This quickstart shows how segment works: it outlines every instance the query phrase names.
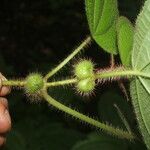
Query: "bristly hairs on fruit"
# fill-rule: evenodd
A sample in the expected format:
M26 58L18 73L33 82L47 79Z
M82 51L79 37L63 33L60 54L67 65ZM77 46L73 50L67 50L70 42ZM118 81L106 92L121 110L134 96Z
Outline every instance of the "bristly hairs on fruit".
M83 96L88 96L88 97L93 94L93 92L95 88L96 82L95 84L94 73L94 64L91 59L84 59L86 58L82 59L80 57L80 60L76 61L78 62L74 64L73 69L73 73L76 79L77 77L78 81L75 86L76 88L77 93Z
M45 83L43 79L43 76L41 74L37 73L30 73L26 78L26 80L25 78L26 83L24 87L26 96L30 98L31 102L39 102L40 99L41 101L41 92L44 87Z
M93 73L95 71L95 67L96 65L91 58L87 57L81 58L82 57L74 59L73 63L72 67L73 65L73 69L72 73L74 77L78 77L76 75L75 68L81 63L85 61L87 61L91 63L93 67Z
M79 81L76 85L75 87L76 91L76 93L82 96L87 98L95 95L95 91L94 93L95 89L95 85L96 86L95 80L91 80L89 77L88 79L84 79Z

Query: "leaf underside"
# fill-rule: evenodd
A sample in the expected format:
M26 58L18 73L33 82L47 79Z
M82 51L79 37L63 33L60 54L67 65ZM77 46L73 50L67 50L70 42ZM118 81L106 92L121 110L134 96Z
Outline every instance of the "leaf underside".
M147 0L144 5L143 9L137 19L136 23L134 41L132 55L132 67L134 70L138 70L146 74L149 74L150 70L150 29L149 31L150 23L150 0ZM136 79L132 81L130 90L131 92L132 100L135 111L137 118L139 124L140 130L143 136L143 138L148 149L150 149L150 80L147 78L137 77Z

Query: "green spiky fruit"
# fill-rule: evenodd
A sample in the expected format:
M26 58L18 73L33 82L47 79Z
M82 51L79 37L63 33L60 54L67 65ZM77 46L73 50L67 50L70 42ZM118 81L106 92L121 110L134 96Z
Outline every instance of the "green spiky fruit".
M92 92L94 90L95 86L95 80L88 78L86 79L80 80L77 85L77 89L79 92L79 93L83 94L87 94Z
M35 94L39 92L44 87L44 83L43 78L40 74L36 73L34 73L30 74L28 77L27 75L25 89L28 94Z
M94 63L93 65L92 61L88 60L82 60L77 64L75 65L74 72L77 78L82 79L84 79L90 77L94 75Z

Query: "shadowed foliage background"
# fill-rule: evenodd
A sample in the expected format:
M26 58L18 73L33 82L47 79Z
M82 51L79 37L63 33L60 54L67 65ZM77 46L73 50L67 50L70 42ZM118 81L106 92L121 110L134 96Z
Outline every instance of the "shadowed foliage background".
M0 71L8 78L17 78L24 77L31 72L40 72L44 74L55 66L69 54L75 46L89 34L88 24L86 19L83 0L70 0L66 1L60 0L35 0L21 0L23 1L15 0L11 1L5 0L0 0ZM6 150L49 150L47 149L56 150L96 150L100 149L107 150L116 150L122 148L125 150L143 150L146 148L139 142L129 143L128 141L120 140L96 130L81 122L75 120L63 113L59 112L44 102L38 104L30 103L21 91L12 92L8 97L13 125L12 131L8 134L7 143L3 149ZM126 101L125 97L116 82L111 85L106 84L96 88L96 96L88 98L83 98L77 94L76 95L73 87L59 88L53 88L49 90L49 93L58 100L72 107L74 107L81 112L105 122L107 122L120 127L125 128L119 117L113 104L117 104L127 118L134 131L137 133L135 117L132 108L131 103ZM55 77L55 79L62 79L72 74L70 71L72 66L77 59L77 58L90 57L97 65L97 67L105 67L109 65L109 55L103 51L93 42L92 46L76 58L59 73ZM126 16L134 23L137 15L143 2L142 0L119 0L119 4L120 14Z

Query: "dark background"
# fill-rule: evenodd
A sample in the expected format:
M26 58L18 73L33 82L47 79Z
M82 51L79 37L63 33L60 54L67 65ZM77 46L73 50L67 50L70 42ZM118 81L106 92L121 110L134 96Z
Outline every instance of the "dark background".
M84 8L84 0L78 0L28 0L0 0L0 71L8 78L13 79L22 78L31 72L39 72L45 74L60 62L84 39L90 34L89 31ZM13 90L9 97L8 96L13 126L12 131L8 134L7 143L3 150L49 150L86 150L91 149L96 150L100 149L107 150L119 149L124 145L125 150L136 149L143 150L145 149L141 143L137 142L130 143L124 140L119 140L114 137L109 136L89 126L82 122L80 122L65 114L56 110L44 102L35 104L36 103L31 103L22 91L15 91ZM127 118L133 130L137 133L135 118L132 107L130 102L127 102L117 83L103 85L97 88L95 92L96 96L88 98L79 96L76 92L73 87L62 88L64 87L50 89L50 94L58 100L86 114L102 121L110 123L115 126L125 128L117 113L116 109L112 106L115 102ZM91 58L97 65L97 67L105 67L109 65L109 55L103 51L93 42L91 46L87 49L56 75L54 79L57 80L62 79L71 74L71 69L73 64L77 58ZM142 5L142 0L119 0L119 5L120 15L123 15L127 17L134 23L137 15Z

